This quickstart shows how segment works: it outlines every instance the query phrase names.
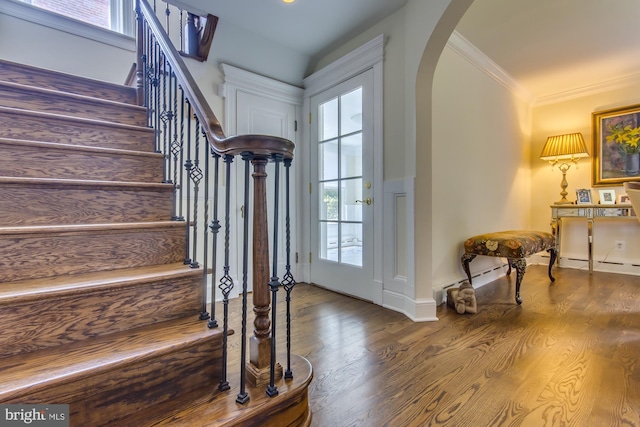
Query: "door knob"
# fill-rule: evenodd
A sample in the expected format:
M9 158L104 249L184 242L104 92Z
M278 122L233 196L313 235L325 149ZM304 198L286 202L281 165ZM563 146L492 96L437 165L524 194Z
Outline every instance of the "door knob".
M369 197L364 200L356 200L355 203L365 203L367 205L371 205L372 203L372 199Z

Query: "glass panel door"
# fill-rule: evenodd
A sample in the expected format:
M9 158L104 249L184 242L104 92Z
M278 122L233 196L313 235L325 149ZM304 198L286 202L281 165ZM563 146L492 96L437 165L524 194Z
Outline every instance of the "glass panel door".
M373 191L371 183L373 176L373 111L372 102L373 72L369 70L312 97L309 104L312 117L310 148L310 174L312 186L311 203L311 252L310 277L312 282L327 288L368 300L373 300L375 287L373 260Z
M362 242L363 242L362 209L362 170L362 86L322 103L318 105L318 178L320 245L319 256L325 260L362 267L363 263Z

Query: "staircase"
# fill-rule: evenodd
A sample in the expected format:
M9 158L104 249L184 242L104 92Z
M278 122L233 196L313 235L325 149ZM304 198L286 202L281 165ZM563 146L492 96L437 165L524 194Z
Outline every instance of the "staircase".
M136 0L137 30L136 89L0 61L0 323L0 404L68 404L70 426L308 426L312 420L307 391L314 372L306 359L291 353L290 300L295 281L290 270L289 221L290 203L289 184L294 145L288 140L266 135L225 136L217 119L147 0ZM269 263L266 163L275 163L274 220L279 214L279 169L284 168L286 270L281 278ZM242 220L245 241L230 240L230 186L219 186L221 162L229 184L234 160L245 172L244 205L254 207ZM229 314L228 303L234 280L230 273L229 252L242 247L242 314ZM220 290L222 319L209 319L205 288L217 298L215 284ZM249 337L247 286L250 279L253 285L253 336ZM280 354L284 339L276 340L277 318L286 317L286 354ZM278 289L286 290L286 313L275 314ZM217 238L222 229L224 267L218 272ZM274 225L274 253L280 238ZM253 265L253 278L246 276L249 262ZM252 167L253 191L248 189ZM225 213L217 211L220 200Z
M0 325L0 403L70 404L71 426L215 425L271 425L298 425L310 422L306 393L311 374L307 361L293 358L302 378L281 388L282 394L272 401L251 389L253 403L241 409L232 403L235 398L216 391L220 379L222 332L199 319L203 297L202 269L185 265L186 221L171 221L174 185L163 183L163 155L154 152L154 131L146 126L146 108L137 106L135 89L0 61ZM279 412L289 412L283 419Z
M146 128L146 110L135 105L135 90L11 63L1 62L0 67L0 324L0 403L68 403L74 425L98 426L159 404L167 411L173 398L211 389L221 365L210 362L219 357L220 333L197 319L202 296L201 271L184 265L185 222L171 221L173 186L162 183L162 155L153 152L153 130Z

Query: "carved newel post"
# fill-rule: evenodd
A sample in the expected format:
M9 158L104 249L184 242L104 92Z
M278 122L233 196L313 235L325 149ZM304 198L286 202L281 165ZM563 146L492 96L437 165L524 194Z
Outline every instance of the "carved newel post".
M255 386L262 386L269 383L270 367L271 337L270 333L271 323L269 315L270 311L270 294L268 284L270 280L267 208L266 166L269 161L265 158L254 158L252 162L254 169L253 176L254 190L253 232L253 300L255 317L254 324L254 335L250 339L250 360L247 364L247 379ZM276 364L276 379L282 378L282 365Z

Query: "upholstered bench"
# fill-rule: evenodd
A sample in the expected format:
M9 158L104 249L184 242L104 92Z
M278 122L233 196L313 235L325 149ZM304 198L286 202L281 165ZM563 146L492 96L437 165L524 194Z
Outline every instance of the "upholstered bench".
M519 304L523 303L520 294L520 286L526 270L526 258L539 252L546 251L550 253L550 260L548 274L552 282L556 279L551 275L551 270L556 258L555 243L555 238L551 233L536 231L514 230L477 235L468 239L464 242L465 252L461 259L462 265L470 283L472 281L469 264L477 255L507 258L508 262L508 268L507 275L510 275L512 266L517 270L515 301Z

